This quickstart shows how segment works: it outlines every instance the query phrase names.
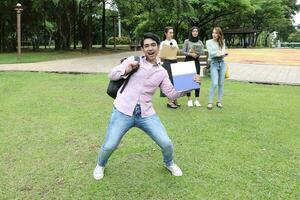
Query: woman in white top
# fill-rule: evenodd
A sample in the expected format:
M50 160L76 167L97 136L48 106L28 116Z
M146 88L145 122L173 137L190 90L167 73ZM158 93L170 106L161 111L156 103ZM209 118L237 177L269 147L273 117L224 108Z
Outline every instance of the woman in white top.
M179 48L177 43L175 39L173 39L174 34L174 30L173 27L169 26L166 26L164 30L164 35L163 40L160 45L160 51L159 55L160 55L164 54L162 53L163 45L167 45L171 47L172 48L176 48L178 52L179 50ZM172 76L171 67L171 63L177 63L177 59L176 56L174 57L161 57L163 64L162 66L167 70L171 83L174 85ZM169 98L168 100L167 105L168 108L172 108L175 109L179 107L180 106L177 102L177 100L173 101L172 102ZM167 97L161 92L160 96L163 97Z

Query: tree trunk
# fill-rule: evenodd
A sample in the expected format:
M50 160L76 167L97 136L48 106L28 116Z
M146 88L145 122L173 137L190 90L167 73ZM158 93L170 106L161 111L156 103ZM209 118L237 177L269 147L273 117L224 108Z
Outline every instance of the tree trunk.
M61 42L61 36L60 38L61 26L60 17L58 17L57 22L57 31L55 33L55 50L61 50L61 45L62 47Z
M3 52L4 50L4 25L1 17L0 20L0 52Z
M71 42L71 22L70 18L71 12L69 8L68 10L68 5L62 4L64 3L59 3L56 14L57 22L57 29L55 37L55 49L58 50L66 50L70 48Z
M82 17L83 19L82 14L82 3L80 0L78 11L78 35L79 39L77 39L81 41L82 44L82 20L83 22Z
M67 29L63 32L66 33L66 40L65 49L70 49L71 44L71 40L72 26L71 19L70 15L71 17L71 12L66 12L66 21L64 21L65 25L64 23L64 28Z
M267 47L268 43L269 34L267 32L267 36L265 38L265 42L264 46Z
M106 46L105 30L105 25L106 27L105 22L105 18L106 20L105 13L105 0L102 0L103 7L102 8L102 48L105 48Z
M91 6L90 4L87 10L88 10L87 16L88 14L88 19L86 23L83 19L82 22L81 26L82 32L82 39L81 37L82 45L82 49L84 49L90 51L92 47L92 19Z
M43 17L44 23L43 21L44 25L43 23L43 30L44 28L43 32L44 36L43 35L44 39L44 48L46 49L47 48L46 33L46 5L44 0L43 2L43 15L44 19Z
M75 0L73 0L73 49L76 49L76 23L77 11L77 7L75 3Z
M87 49L89 51L90 51L92 47L92 17L90 12L88 19L88 27L87 42L87 46L88 44Z
M254 44L256 47L257 45L257 41L259 36L261 32L259 32L255 35Z

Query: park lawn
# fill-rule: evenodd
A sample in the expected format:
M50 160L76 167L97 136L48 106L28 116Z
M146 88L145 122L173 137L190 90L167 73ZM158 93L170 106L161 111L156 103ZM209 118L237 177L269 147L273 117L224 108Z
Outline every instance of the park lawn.
M225 59L229 62L233 62L249 64L256 64L277 65L283 65L296 66L300 67L300 49L288 49L280 48L282 49L272 48L256 49L252 48L254 49L228 49L229 56Z
M78 50L61 51L47 50L41 49L41 51L34 52L32 51L26 51L22 52L22 55L20 60L18 60L17 55L17 53L0 53L0 64L4 64L23 63L30 63L37 62L54 60L63 59L74 58L79 57L90 56L108 54L117 53L126 51L130 50L128 46L120 46L116 49L113 49L110 45L110 48L100 49L92 49L90 52Z
M135 128L130 130L109 161L104 179L98 182L93 179L92 174L99 148L104 139L106 126L112 109L112 99L105 94L107 79L107 75L77 75L65 74L0 72L0 79L0 193L0 199L300 199L300 130L299 125L300 87L288 86L259 85L229 81L225 82L224 108L210 111L205 108L187 108L185 98L180 99L182 107L176 110L167 109L165 99L161 99L157 91L154 100L154 105L174 144L176 163L182 168L184 175L180 177L172 177L162 164L162 157L159 147L141 131ZM207 105L207 96L210 80L206 78L202 82L201 103Z

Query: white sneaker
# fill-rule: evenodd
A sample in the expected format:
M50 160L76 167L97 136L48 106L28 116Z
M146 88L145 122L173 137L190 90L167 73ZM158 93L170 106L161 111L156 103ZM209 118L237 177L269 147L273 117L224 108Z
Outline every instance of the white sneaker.
M201 105L199 101L197 99L196 101L195 99L194 104L196 107L201 107Z
M165 167L171 172L173 176L182 176L183 174L181 170L177 165L173 163L172 165L168 166Z
M104 176L104 167L102 167L97 164L94 170L93 175L96 180L99 180L103 178Z
M213 107L212 103L208 103L207 108L207 109L211 110Z
M187 102L188 107L193 107L193 101L192 100L188 100L188 104Z
M217 102L216 105L218 108L223 108L223 106L221 102Z

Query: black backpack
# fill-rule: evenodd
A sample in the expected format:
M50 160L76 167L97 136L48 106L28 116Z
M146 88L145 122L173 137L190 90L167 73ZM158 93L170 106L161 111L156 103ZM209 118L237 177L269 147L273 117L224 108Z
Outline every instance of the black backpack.
M124 90L132 74L136 72L138 69L138 68L135 70L131 71L129 75L128 75L126 79L120 78L122 79L116 80L110 80L108 86L107 90L107 94L114 99L116 98L119 88L122 87L120 91L121 94ZM138 56L134 56L134 60L140 62L140 57ZM124 60L126 59L121 59L121 64Z

